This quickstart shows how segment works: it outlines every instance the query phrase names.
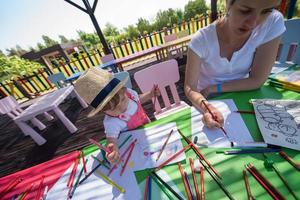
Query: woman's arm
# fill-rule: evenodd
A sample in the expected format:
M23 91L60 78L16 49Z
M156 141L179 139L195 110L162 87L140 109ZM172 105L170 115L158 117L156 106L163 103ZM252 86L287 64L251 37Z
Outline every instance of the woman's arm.
M198 57L193 51L189 49L188 52L187 56L187 60L185 76L184 90L185 94L187 97L197 109L201 110L204 114L203 120L204 124L208 126L210 128L219 127L223 126L224 120L222 115L215 107L210 104L206 102L209 108L217 119L217 121L215 121L202 102L207 100L205 98L199 91L198 93L197 86L198 82L201 63L201 58Z
M273 65L275 61L281 39L281 36L280 36L258 47L254 56L253 61L251 66L251 70L248 78L226 82L222 84L222 92L227 92L247 90L251 90L260 88L265 82L269 75ZM205 89L203 93L208 94L216 93L217 89L216 84Z

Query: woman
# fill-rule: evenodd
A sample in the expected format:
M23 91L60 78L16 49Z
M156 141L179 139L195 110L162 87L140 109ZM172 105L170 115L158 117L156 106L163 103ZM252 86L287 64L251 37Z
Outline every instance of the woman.
M211 128L223 126L224 120L222 114L215 107L210 104L206 103L216 118L214 120L204 104L205 98L212 94L227 92L251 90L259 88L266 81L275 60L281 36L285 30L283 17L280 12L274 9L280 4L280 0L227 0L227 12L226 17L215 22L197 32L195 36L190 43L187 59L185 82L185 94L195 107L203 111L204 115L203 120L204 124Z

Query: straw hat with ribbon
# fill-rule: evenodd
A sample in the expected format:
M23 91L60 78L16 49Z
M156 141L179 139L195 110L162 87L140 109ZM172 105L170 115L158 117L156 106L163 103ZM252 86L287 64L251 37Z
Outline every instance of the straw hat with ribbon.
M88 117L92 117L102 109L123 86L127 83L128 77L121 81L113 76L113 74L109 72L98 67L93 67L95 68L90 68L87 72L80 76L74 85L75 89L81 98L82 98L90 105L94 108L88 115Z

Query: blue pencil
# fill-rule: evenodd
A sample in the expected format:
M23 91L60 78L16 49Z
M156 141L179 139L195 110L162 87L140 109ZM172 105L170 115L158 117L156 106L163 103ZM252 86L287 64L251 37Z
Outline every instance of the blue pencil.
M188 188L190 192L192 199L193 200L195 200L195 198L193 194L192 188L189 178L188 174L185 172L184 173L184 174L186 181L188 185Z
M148 185L148 200L151 200L151 194L152 182L151 184L152 180L151 176L149 176Z

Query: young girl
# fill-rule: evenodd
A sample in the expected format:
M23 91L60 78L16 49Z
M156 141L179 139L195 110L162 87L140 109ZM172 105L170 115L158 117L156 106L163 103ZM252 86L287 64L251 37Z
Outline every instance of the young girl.
M124 131L135 129L149 122L151 122L140 104L152 99L153 98L160 95L158 87L154 86L151 91L140 95L137 94L134 90L124 87L128 79L121 81L113 77L113 75L107 71L97 68L92 68L80 77L74 85L76 90L81 97L95 109L88 115L90 117L101 111L105 114L103 123L107 140L107 147L110 149L111 153L106 155L109 161L114 164L120 162L120 156L117 143L118 138L120 133Z

